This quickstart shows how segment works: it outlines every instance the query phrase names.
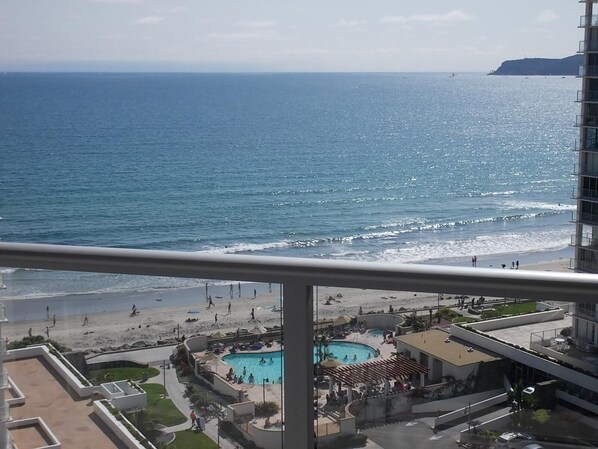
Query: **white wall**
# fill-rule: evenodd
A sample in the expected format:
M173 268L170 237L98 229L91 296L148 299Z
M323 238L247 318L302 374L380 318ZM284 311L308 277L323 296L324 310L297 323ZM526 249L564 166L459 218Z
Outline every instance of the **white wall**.
M531 324L558 320L562 320L565 314L564 309L558 309L542 312L538 312L490 320L486 320L468 324L468 326L484 332L501 329Z
M598 392L598 379L580 372L563 366L557 363L556 360L548 360L541 357L519 349L508 344L496 340L485 335L467 330L465 326L461 327L456 325L451 325L451 334L458 338L478 346L485 348L498 354L529 366L533 368L541 370L558 378L567 380L595 392Z
M93 405L95 414L115 433L115 435L130 449L146 449L139 442L126 428L121 422L117 421L110 411L99 401L94 401ZM151 448L156 448L148 440L147 443ZM131 426L133 425L129 422Z

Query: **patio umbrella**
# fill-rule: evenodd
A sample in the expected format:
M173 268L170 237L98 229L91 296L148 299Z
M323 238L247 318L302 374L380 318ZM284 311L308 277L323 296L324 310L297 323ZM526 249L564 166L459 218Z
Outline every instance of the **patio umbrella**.
M340 326L348 324L352 321L352 317L344 315L340 316L333 321L333 324L336 326Z
M214 339L221 339L226 338L226 334L223 333L219 331L218 332L211 334L210 337Z
M249 329L249 333L259 335L267 332L267 330L265 327L261 326L256 326L250 330Z

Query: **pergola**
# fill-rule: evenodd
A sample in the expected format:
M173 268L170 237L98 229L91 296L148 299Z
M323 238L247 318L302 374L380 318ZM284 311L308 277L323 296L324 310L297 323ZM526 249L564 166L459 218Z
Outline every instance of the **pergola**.
M361 384L386 380L404 379L408 379L414 374L426 374L430 369L410 359L403 357L397 357L391 359L377 360L351 365L344 365L336 367L324 367L324 373L348 385L353 386Z
M324 367L324 373L330 377L332 387L334 380L339 381L344 384L354 387L359 384L374 383L384 381L385 385L385 391L387 391L389 381L397 379L403 380L410 379L413 374L420 374L421 383L423 386L423 381L422 376L429 372L428 368L410 359L403 357L396 357L391 359L375 360L357 364L334 367ZM351 388L348 389L349 396L351 396Z

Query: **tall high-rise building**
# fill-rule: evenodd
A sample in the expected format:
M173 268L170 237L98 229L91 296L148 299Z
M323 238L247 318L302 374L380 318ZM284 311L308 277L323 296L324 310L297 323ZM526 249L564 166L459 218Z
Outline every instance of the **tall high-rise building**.
M580 19L580 26L584 31L584 40L580 42L579 53L583 54L583 62L579 74L582 81L582 89L578 91L577 100L581 105L581 113L575 122L580 129L580 138L576 145L579 157L575 172L578 176L578 187L575 197L577 201L576 232L573 243L575 250L574 267L576 271L598 273L598 15L593 14L594 8L598 8L598 3L588 0L581 1L585 7L585 13ZM597 305L592 303L578 303L575 308L573 324L573 337L577 340L579 347L591 349L598 347L598 336L596 330L598 326Z

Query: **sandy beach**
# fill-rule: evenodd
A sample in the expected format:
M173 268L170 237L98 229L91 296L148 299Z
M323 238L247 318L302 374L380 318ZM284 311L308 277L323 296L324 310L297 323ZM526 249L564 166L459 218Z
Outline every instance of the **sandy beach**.
M226 295L222 294L223 289L213 291L214 306L210 307L198 289L182 292L163 292L155 294L116 295L112 298L103 298L102 307L80 306L93 302L95 298L54 298L32 301L8 301L6 305L6 315L9 321L3 328L3 336L12 341L27 336L30 328L33 335L46 335L46 327L51 338L77 350L105 350L142 341L154 344L159 340L167 340L184 335L188 337L199 333L232 332L239 328L250 329L256 325L270 327L282 324L278 286L273 285L270 293L268 285L255 285L257 296L253 298L253 284L244 284L240 299L235 285L230 314L228 310L229 292L226 286ZM436 306L438 302L437 294L319 287L315 293L314 313L319 318L333 318L343 315L357 315L361 306L364 313L371 311L388 311L390 304L397 311L401 308L410 309ZM569 271L569 259L562 259L523 266L519 269L549 271ZM133 303L139 312L131 317ZM442 304L451 305L455 302L447 298ZM334 299L328 306L325 301L330 295ZM255 321L251 320L251 308L255 312ZM56 325L52 320L56 314ZM72 304L74 308L66 311Z

